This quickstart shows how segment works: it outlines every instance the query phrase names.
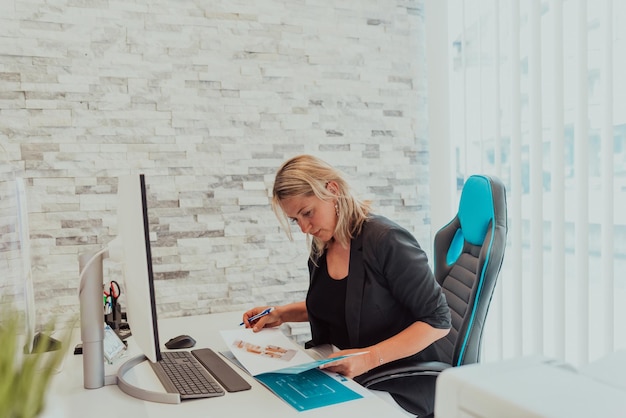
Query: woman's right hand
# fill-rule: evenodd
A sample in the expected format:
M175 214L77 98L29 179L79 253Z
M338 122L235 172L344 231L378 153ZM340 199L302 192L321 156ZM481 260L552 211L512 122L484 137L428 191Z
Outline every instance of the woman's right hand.
M253 308L247 311L243 315L243 323L246 328L252 328L254 332L257 332L264 328L275 327L280 326L283 322L281 319L280 313L278 311L279 308L266 306L262 306ZM269 314L265 315L258 319L251 322L249 319L258 314L262 312L267 309L271 309L271 312Z

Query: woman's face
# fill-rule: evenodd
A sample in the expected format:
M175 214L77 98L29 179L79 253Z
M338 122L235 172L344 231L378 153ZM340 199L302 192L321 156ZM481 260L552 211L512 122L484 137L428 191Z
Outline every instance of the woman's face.
M293 223L297 223L301 229L303 233L312 235L325 242L331 241L337 222L337 217L334 200L328 201L319 199L316 195L309 196L298 196L292 197L282 200L280 204L284 212Z

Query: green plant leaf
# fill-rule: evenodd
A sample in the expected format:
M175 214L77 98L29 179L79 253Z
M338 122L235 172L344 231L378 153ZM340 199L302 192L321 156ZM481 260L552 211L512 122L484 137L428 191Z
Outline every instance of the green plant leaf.
M2 347L0 351L0 418L34 418L41 412L44 406L45 396L51 380L54 374L62 362L70 343L73 327L68 327L62 335L60 348L48 352L51 340L49 336L54 333L54 321L50 321L46 326L31 353L22 353L19 349L21 326L17 309L4 306L0 318L0 341L2 341Z

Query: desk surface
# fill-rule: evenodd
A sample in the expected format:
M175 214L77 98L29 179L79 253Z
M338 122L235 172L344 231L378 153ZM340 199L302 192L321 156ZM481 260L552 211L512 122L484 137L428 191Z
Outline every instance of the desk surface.
M407 416L376 395L359 387L365 394L364 398L344 403L303 412L298 412L240 369L234 368L251 384L252 389L242 392L226 393L223 397L185 401L176 405L148 402L134 398L124 393L115 385L94 389L84 389L83 384L82 356L73 354L71 349L64 363L62 371L53 378L48 405L43 417L47 418L58 417L68 418L126 416L135 418L152 417L174 418L187 417L220 417L249 415L258 418L321 416L326 418L356 416L382 416L389 418ZM218 331L238 326L241 319L241 313L236 312L159 320L159 336L162 348L164 342L177 335L188 334L198 341L194 348L209 347L216 351L222 351L228 349ZM146 389L164 391L158 379L147 362L143 362L128 372L126 376L132 383ZM129 353L122 359L105 369L106 375L115 374L116 370L124 361L133 357L136 353L132 348L132 337L129 341ZM80 341L80 331L76 330L75 340Z

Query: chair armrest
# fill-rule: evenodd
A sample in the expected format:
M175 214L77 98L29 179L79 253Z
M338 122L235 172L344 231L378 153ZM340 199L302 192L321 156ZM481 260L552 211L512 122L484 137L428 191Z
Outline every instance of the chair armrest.
M411 376L427 376L436 377L444 370L452 367L450 364L442 362L433 361L429 362L403 363L390 363L376 368L353 379L366 388L381 382L394 379Z

